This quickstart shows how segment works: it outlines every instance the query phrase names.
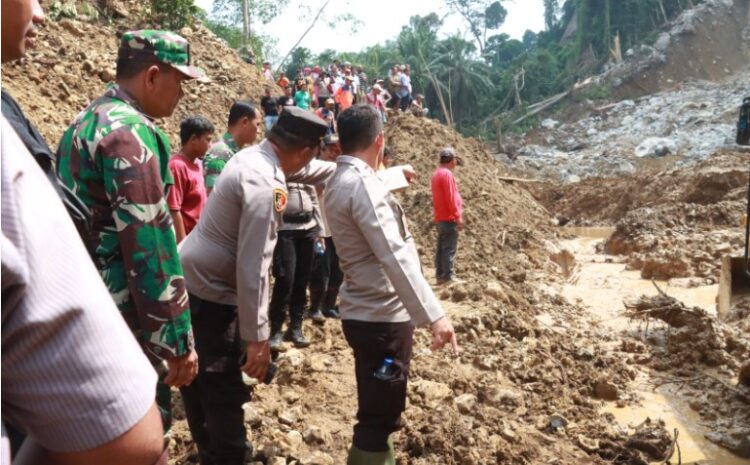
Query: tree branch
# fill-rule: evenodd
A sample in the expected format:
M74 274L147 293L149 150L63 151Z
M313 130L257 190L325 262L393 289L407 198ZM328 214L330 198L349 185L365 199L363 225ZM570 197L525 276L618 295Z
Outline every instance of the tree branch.
M287 53L281 61L280 61L275 73L278 74L282 67L285 62L306 36L312 29L319 19L322 13L330 2L330 0L326 0L317 13L313 20L309 26L294 45Z

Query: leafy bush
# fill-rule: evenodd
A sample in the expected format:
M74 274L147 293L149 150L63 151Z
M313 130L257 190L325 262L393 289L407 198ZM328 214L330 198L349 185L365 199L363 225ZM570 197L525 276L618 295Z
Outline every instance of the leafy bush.
M151 7L152 19L166 29L177 31L183 27L192 25L193 21L199 10L199 8L195 5L193 0L151 0Z

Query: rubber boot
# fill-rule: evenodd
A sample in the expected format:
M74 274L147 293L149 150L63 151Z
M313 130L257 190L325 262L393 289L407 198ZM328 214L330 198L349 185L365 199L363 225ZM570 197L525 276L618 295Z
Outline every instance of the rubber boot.
M396 465L395 455L392 446L387 451L379 452L374 452L364 451L354 446L352 446L349 452L346 464L349 465Z
M269 341L269 349L273 352L279 352L283 351L283 334L280 326L273 324L272 323L270 332L271 334Z
M284 335L284 339L292 342L296 348L304 348L310 346L310 341L306 339L302 330L302 322L301 318L294 318L291 322L289 327L287 331Z
M324 304L323 315L328 318L339 319L340 317L338 310L336 308L336 303L339 291L339 289L334 287L329 287L326 292Z
M321 311L321 306L324 294L323 289L310 287L309 289L310 297L310 317L313 322L320 324L324 323L325 319L324 315Z

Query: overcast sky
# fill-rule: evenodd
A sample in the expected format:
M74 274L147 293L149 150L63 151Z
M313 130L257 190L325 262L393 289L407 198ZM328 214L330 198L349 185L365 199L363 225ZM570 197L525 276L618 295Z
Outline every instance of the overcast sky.
M354 32L342 27L332 29L321 21L306 37L301 45L310 49L316 54L328 48L340 51L359 51L368 46L374 45L396 37L412 15L426 15L434 11L441 17L448 15L448 11L443 0L380 0L376 2L369 0L331 0L324 13L330 17L348 11L362 23ZM323 4L324 0L291 0L286 12L267 25L258 26L263 33L278 39L277 50L282 56L291 48L308 26L314 15L311 10L315 11ZM500 31L520 39L526 30L539 31L544 30L544 15L543 0L507 0L503 2L508 12L508 17ZM443 36L467 29L458 15L449 15L445 19L441 34ZM213 0L196 0L196 3L210 13Z

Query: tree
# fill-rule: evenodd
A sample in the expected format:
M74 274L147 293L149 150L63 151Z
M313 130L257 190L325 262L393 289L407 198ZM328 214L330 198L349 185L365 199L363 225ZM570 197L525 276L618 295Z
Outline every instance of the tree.
M526 48L523 42L516 39L512 39L506 34L500 34L492 36L488 40L485 55L485 59L492 67L499 68L507 67L510 63L525 52Z
M299 70L311 64L313 55L309 48L302 47L297 47L292 52L286 66L285 71L290 80L295 79Z
M178 31L183 27L191 25L195 16L199 13L199 8L195 6L193 0L151 0L151 8L152 18L166 29Z
M217 23L225 26L237 28L242 27L242 32L244 39L244 46L250 45L252 35L251 24L254 19L261 22L262 24L266 24L282 13L288 4L290 0L214 0L211 15L211 20Z
M544 0L545 16L545 26L548 31L552 30L555 27L560 8L559 4L559 0Z
M467 24L470 32L476 41L479 48L480 54L484 54L486 40L488 31L499 29L505 21L507 15L507 11L500 1L476 0L445 0L448 7L453 11L463 17Z
M450 114L450 121L463 121L469 115L475 112L480 100L492 90L492 83L489 78L490 71L488 66L474 58L476 47L471 43L458 36L452 36L438 43L436 56L429 65L434 72L440 85L447 94L448 98L448 110Z

